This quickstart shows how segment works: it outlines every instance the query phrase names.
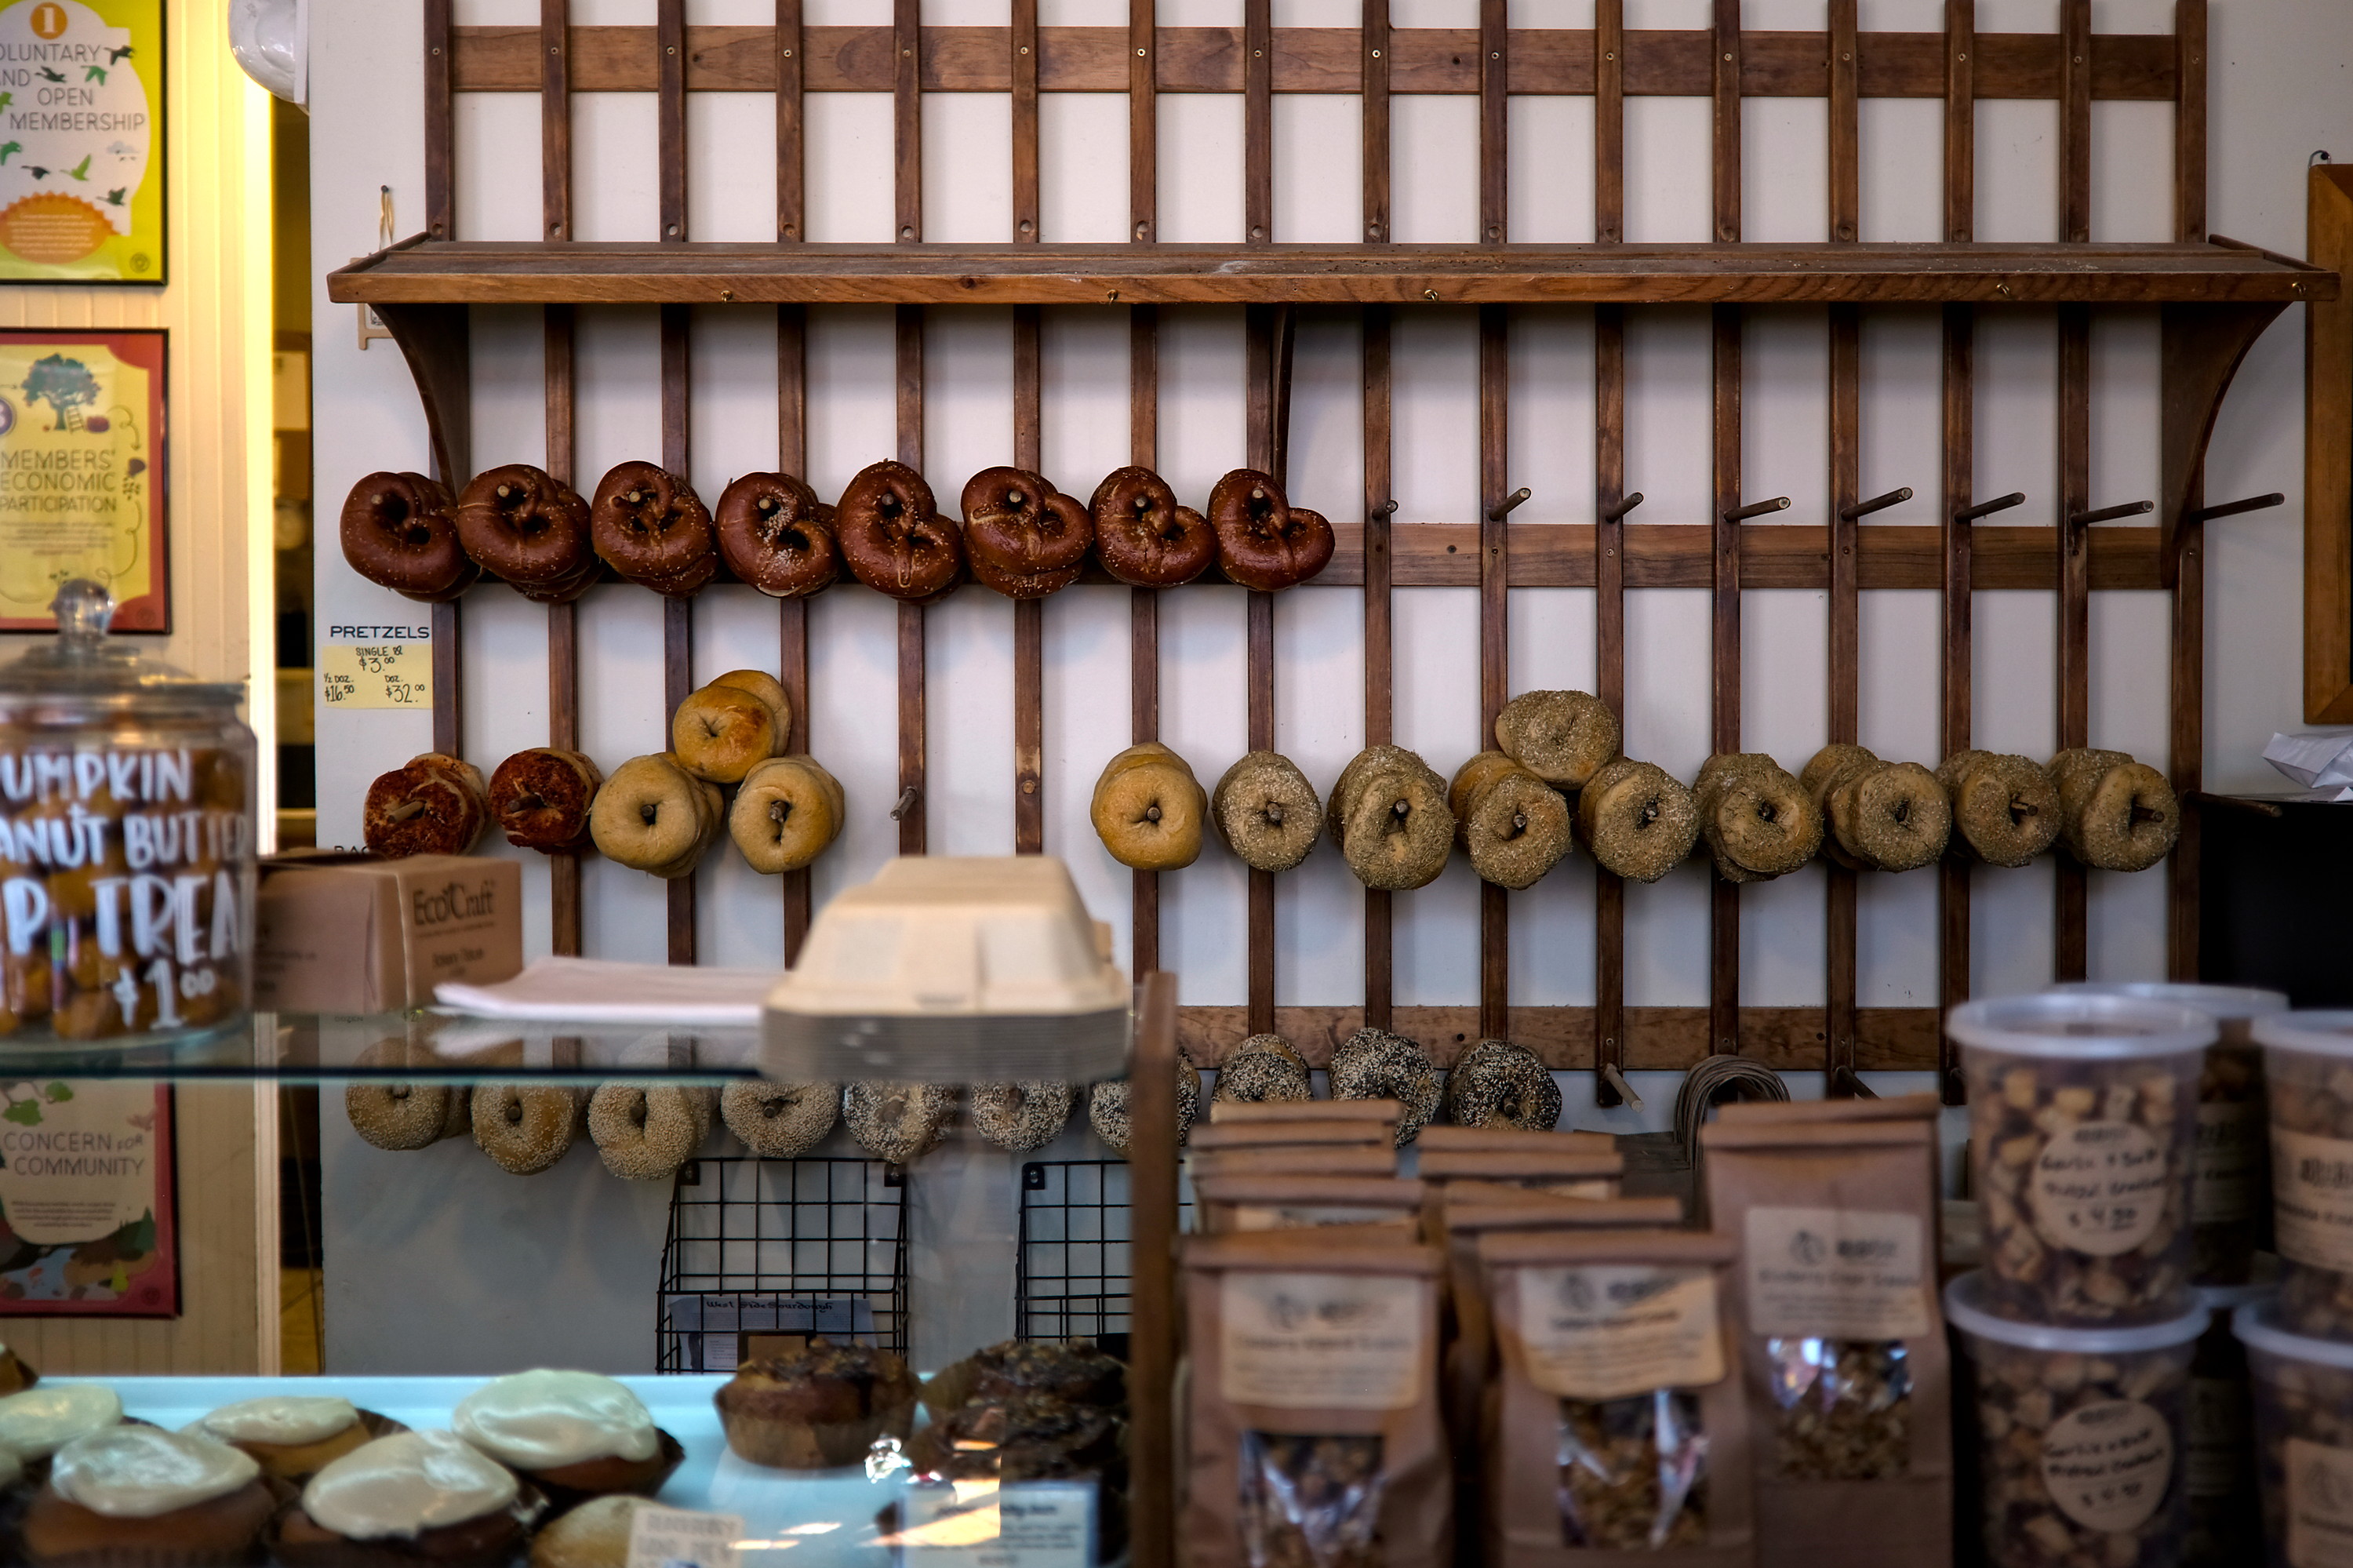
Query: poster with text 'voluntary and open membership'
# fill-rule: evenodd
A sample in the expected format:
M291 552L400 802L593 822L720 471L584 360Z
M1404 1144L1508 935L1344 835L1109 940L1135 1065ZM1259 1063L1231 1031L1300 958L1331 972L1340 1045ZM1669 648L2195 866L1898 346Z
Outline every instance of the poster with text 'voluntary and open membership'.
M0 0L0 281L162 283L165 277L164 0Z

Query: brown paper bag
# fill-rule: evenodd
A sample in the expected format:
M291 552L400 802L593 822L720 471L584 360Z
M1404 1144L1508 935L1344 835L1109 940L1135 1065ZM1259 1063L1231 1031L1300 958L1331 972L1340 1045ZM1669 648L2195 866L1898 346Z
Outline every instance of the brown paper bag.
M1747 1386L1757 1484L1760 1568L1936 1568L1951 1561L1950 1365L1937 1294L1936 1200L1929 1182L1935 1131L1926 1121L1852 1117L1812 1120L1782 1118L1723 1120L1702 1132L1714 1232L1740 1249L1732 1304Z
M1199 1179L1195 1185L1198 1233L1208 1234L1332 1228L1352 1231L1372 1228L1389 1234L1383 1239L1419 1242L1423 1185L1419 1181L1379 1177L1306 1176L1229 1176Z
M1733 1248L1720 1237L1688 1232L1630 1230L1482 1235L1478 1249L1493 1304L1502 1370L1486 1402L1482 1434L1488 1568L1751 1568L1755 1542L1748 1438L1736 1345L1725 1293Z
M1514 1185L1546 1195L1587 1199L1618 1197L1624 1160L1614 1152L1493 1150L1423 1150L1419 1154L1416 1171L1429 1192L1424 1230L1435 1238L1443 1227L1442 1195L1452 1181L1466 1180Z
M1183 1568L1447 1568L1451 1557L1450 1462L1438 1405L1435 1358L1440 1256L1429 1247L1303 1244L1304 1231L1194 1238L1182 1258L1187 1340L1186 1480L1176 1545Z
M1417 1138L1417 1146L1424 1151L1456 1152L1531 1151L1609 1154L1617 1150L1615 1136L1598 1131L1543 1130L1498 1127L1476 1128L1427 1126Z
M1209 1118L1212 1124L1302 1121L1352 1122L1385 1122L1393 1128L1402 1116L1401 1103L1393 1099L1345 1099L1297 1101L1212 1101Z
M1381 1145L1232 1149L1187 1152L1185 1167L1195 1181L1220 1175L1345 1175L1365 1177L1394 1177L1398 1170L1397 1150L1385 1143Z
M1270 1147L1353 1146L1394 1147L1394 1122L1368 1118L1348 1119L1226 1121L1194 1129L1188 1139L1187 1149L1203 1151Z

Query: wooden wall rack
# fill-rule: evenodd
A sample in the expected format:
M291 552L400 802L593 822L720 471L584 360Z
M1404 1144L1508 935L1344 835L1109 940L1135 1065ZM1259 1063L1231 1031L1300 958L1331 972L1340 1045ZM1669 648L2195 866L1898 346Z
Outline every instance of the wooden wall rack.
M1508 586L1567 585L1598 589L1599 694L1616 708L1625 694L1625 589L1702 586L1714 591L1714 745L1740 748L1740 590L1822 587L1830 596L1830 738L1856 738L1861 591L1899 586L1943 590L1942 747L1970 744L1971 590L2002 586L2057 590L2059 745L2088 739L2088 594L2109 588L2172 591L2171 778L2187 800L2201 783L2204 524L2280 498L2207 505L2201 469L2217 408L2248 347L2287 304L2337 299L2338 275L2206 232L2206 0L2177 0L2171 35L2094 35L2088 0L2063 0L2056 34L1978 34L1972 0L1947 0L1941 33L1862 33L1854 0L1827 0L1820 32L1744 31L1737 0L1717 0L1709 29L1628 32L1621 0L1598 0L1592 29L1511 29L1503 0L1482 0L1476 29L1392 29L1386 0L1365 0L1359 28L1274 28L1270 0L1246 0L1240 28L1159 28L1152 0L1131 0L1127 27L1039 27L1035 0L1013 0L1008 27L923 26L918 0L897 0L889 27L804 27L799 0L777 0L773 26L686 27L682 0L657 0L654 27L571 27L567 0L543 0L538 27L454 27L450 0L426 0L427 230L331 276L331 298L375 305L415 372L442 473L470 474L470 305L540 305L547 322L547 467L572 477L574 307L643 304L661 321L664 461L683 469L689 444L687 314L696 305L773 307L778 325L780 461L797 472L806 461L805 311L814 304L896 305L899 458L922 461L925 306L1010 305L1016 324L1011 457L1040 467L1039 334L1042 306L1123 309L1130 320L1132 461L1156 461L1159 313L1201 302L1248 306L1248 461L1282 474L1287 451L1292 306L1338 302L1362 307L1365 505L1321 585L1358 587L1365 599L1366 744L1391 739L1393 593L1424 584L1481 589L1480 708L1489 722L1508 694ZM1316 1061L1360 1022L1402 1029L1444 1061L1482 1034L1510 1034L1560 1067L1594 1069L1601 1103L1618 1103L1627 1068L1678 1068L1715 1051L1828 1074L1832 1092L1861 1092L1858 1068L1939 1068L1949 1097L1960 1092L1936 1010L1857 1006L1854 876L1831 871L1825 1008L1742 1005L1736 887L1715 887L1709 1005L1629 1009L1623 996L1624 887L1598 875L1596 1005L1512 1007L1506 893L1482 889L1480 999L1475 1008L1393 1004L1390 895L1366 894L1366 989L1361 1007L1276 1008L1273 876L1251 876L1248 1005L1183 1009L1182 1036L1202 1066L1249 1031L1278 1027ZM1516 524L1506 435L1510 308L1568 301L1596 311L1597 524ZM1779 499L1746 495L1740 478L1743 306L1766 302L1821 304L1831 351L1831 515L1802 526L1744 527ZM1713 308L1715 458L1712 515L1634 520L1623 446L1627 310L1694 302ZM1480 329L1480 486L1455 518L1400 522L1391 492L1390 308L1402 303L1475 309ZM1865 523L1889 498L1859 494L1861 312L1899 302L1943 306L1944 457L1937 527ZM1980 525L2024 495L1974 495L1973 346L1980 311L2056 306L2061 423L2058 472L2013 480L2055 486L2059 527ZM1040 230L1039 93L1124 90L1130 103L1130 245L1048 245ZM893 95L895 246L807 242L803 95L824 90ZM2112 305L2157 307L2162 344L2160 494L2125 501L2090 494L2090 312ZM1395 245L1390 222L1390 99L1400 92L1475 94L1481 108L1479 240L1459 246ZM1009 94L1014 211L1002 245L923 242L922 95L938 90ZM1363 243L1287 246L1275 235L1272 94L1354 93L1363 108ZM774 245L695 243L687 202L688 92L773 92L778 174ZM1240 92L1244 100L1244 242L1224 247L1157 243L1157 97L1162 92ZM452 99L461 90L541 95L544 238L528 243L470 242L456 234ZM1625 98L1648 94L1713 100L1713 241L1700 245L1624 245ZM570 94L594 90L658 95L660 232L638 244L575 242ZM1511 242L1506 101L1517 93L1594 98L1596 245ZM1829 228L1818 246L1742 243L1742 99L1761 95L1828 99ZM2005 97L2062 105L2060 243L1974 243L1975 102ZM1946 105L1942 243L1861 244L1860 100L1931 98ZM2174 241L2091 243L2091 103L2128 98L2175 105ZM1041 606L1015 609L1015 849L1042 847ZM900 609L900 845L925 848L924 611ZM1968 994L1970 868L1940 869L1942 999ZM1274 739L1273 599L1253 594L1248 613L1250 742ZM2168 969L2196 976L2196 813L2169 867ZM1133 593L1133 736L1158 733L1157 595ZM579 696L574 610L550 610L552 745L575 743ZM459 735L459 605L436 607L436 745L454 750ZM779 603L779 672L796 701L795 751L808 748L806 607ZM2084 974L2088 879L2062 863L2054 970ZM690 687L691 601L667 602L666 702ZM1157 885L1134 877L1134 971L1158 968ZM557 950L580 943L578 865L558 860L554 894ZM671 884L670 956L693 961L692 882ZM807 928L806 874L785 878L787 958ZM2157 527L2094 526L2155 510Z

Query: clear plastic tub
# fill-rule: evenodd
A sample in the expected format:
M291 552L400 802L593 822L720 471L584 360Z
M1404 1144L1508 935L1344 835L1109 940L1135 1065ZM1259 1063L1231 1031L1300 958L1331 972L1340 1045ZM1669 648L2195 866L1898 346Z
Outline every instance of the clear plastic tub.
M2061 992L2122 996L2179 1004L2215 1019L2220 1036L2206 1054L2199 1086L2192 1201L2192 1277L2199 1286L2236 1286L2250 1282L2260 1236L2269 1228L2271 1202L2262 1053L2251 1033L2254 1020L2289 1010L2289 999L2283 992L2255 988L2165 982L2082 982L2057 988Z
M1969 1099L1971 1192L1981 1208L1987 1310L2021 1321L2086 1328L2170 1321L2190 1308L2191 1182L2197 1131L2197 1086L2205 1051L2219 1033L2211 1016L2173 1003L2095 994L2051 993L1968 1003L1952 1011L1947 1028L1960 1045Z
M2209 1326L2196 1343L2190 1375L2186 1479L2189 1527L2184 1560L2189 1568L2241 1568L2260 1559L2263 1543L2251 1375L2246 1349L2232 1329L2237 1308L2275 1295L2276 1282L2199 1288L2200 1307L2209 1314Z
M2353 1342L2353 1011L2280 1014L2257 1021L2253 1035L2266 1049L2276 1247L2284 1260L2278 1320L2293 1333Z
M2242 1306L2234 1316L2234 1330L2246 1346L2253 1376L2267 1563L2274 1568L2322 1568L2353 1560L2353 1345L2294 1334L2282 1326L2275 1301Z
M1983 1517L1983 1561L1992 1568L2171 1568L2179 1562L2188 1521L2186 1480L2190 1370L2196 1341L2211 1319L2200 1306L2164 1322L2090 1330L2018 1322L1988 1310L1990 1277L1979 1270L1958 1277L1946 1288L1946 1317L1960 1332L1974 1369Z

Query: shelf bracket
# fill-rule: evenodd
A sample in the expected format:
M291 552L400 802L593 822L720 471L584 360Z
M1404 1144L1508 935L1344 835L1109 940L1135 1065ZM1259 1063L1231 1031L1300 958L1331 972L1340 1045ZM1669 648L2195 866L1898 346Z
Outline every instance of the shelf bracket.
M2281 302L2193 305L2171 304L2161 307L2161 488L2159 508L2161 578L2168 589L2176 584L2184 534L2196 524L2194 498L2202 488L2205 457L2221 404L2238 369L2256 340L2286 306Z
M437 476L455 493L471 477L470 429L471 408L470 308L463 304L379 304L375 311L406 361L423 404Z

